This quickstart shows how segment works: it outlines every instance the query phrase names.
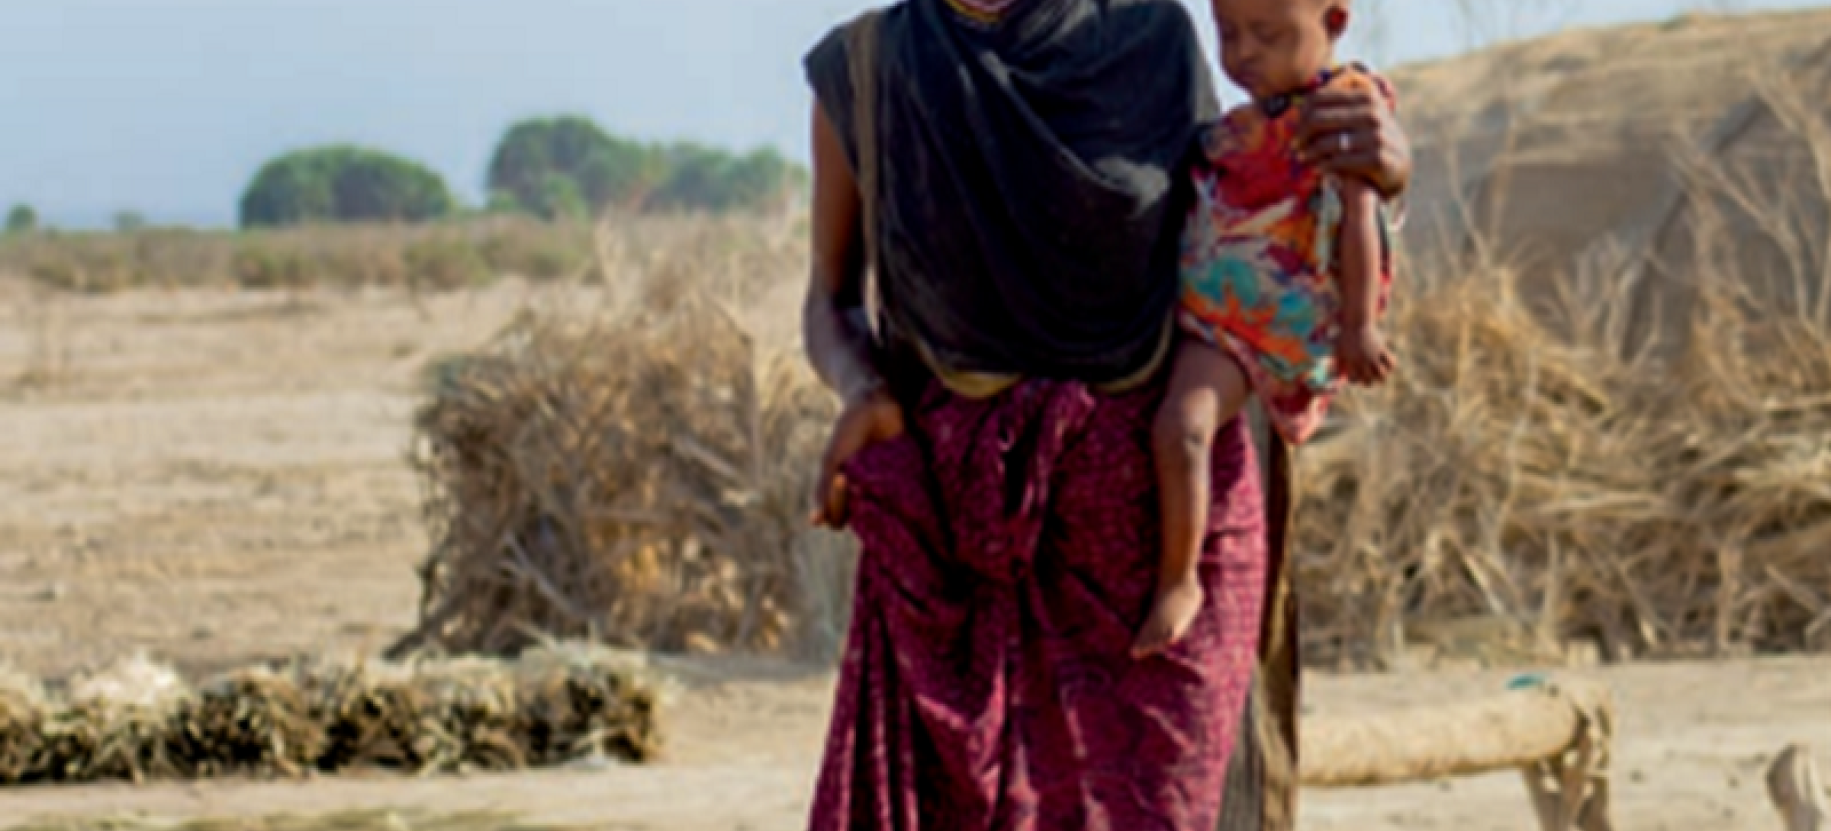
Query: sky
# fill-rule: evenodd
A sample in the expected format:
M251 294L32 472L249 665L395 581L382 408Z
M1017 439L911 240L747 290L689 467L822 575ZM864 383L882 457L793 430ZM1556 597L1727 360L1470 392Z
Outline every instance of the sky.
M349 141L423 160L444 174L461 198L477 202L493 142L518 118L564 112L590 115L612 132L649 140L693 140L741 149L772 145L794 158L804 158L809 102L798 60L828 27L877 2L865 0L0 0L0 208L26 202L57 227L102 227L121 211L138 212L154 222L203 226L232 225L241 189L264 161L289 149ZM1473 31L1456 12L1458 0L1360 0L1357 13L1382 25L1360 26L1346 53L1384 65L1444 57L1498 35L1527 36L1567 26L1664 19L1691 9L1823 6L1799 0L1473 0L1510 10ZM1214 46L1203 0L1183 0L1195 11L1211 56Z

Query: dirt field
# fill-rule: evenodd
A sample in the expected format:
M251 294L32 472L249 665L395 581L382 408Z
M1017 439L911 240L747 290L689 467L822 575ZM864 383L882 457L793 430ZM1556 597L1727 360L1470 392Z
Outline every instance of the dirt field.
M414 478L404 463L417 372L429 357L478 344L525 303L578 302L513 284L417 301L396 293L273 295L141 292L102 298L42 295L0 278L0 659L55 677L139 648L196 673L304 651L379 650L411 624L418 588L412 569L425 549ZM0 792L0 829L51 816L251 817L357 809L502 810L541 825L682 831L785 831L799 827L818 752L831 679L825 671L726 660L673 663L663 667L681 682L670 720L672 756L655 768L580 769L514 777L428 780L360 779L279 784L242 783ZM1831 661L1817 659L1716 665L1633 667L1595 672L1619 691L1624 725L1617 816L1623 829L1778 829L1761 789L1765 761L1789 741L1809 741L1831 752ZM1307 802L1306 829L1530 829L1532 825L1517 777L1501 776L1432 786L1315 794ZM1507 673L1438 673L1401 677L1317 678L1312 701L1317 709L1378 711L1500 690Z

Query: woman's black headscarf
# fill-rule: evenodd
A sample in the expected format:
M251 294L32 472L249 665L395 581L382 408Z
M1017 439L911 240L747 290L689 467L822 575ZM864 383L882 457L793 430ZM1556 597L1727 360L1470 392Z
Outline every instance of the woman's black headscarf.
M1187 202L1185 167L1201 126L1218 112L1208 70L1187 12L1174 0L1020 0L994 25L975 24L939 0L906 0L886 10L880 23L869 142L859 140L848 40L842 27L819 44L805 60L810 82L859 169L861 147L874 152L876 270L889 328L921 342L948 369L1101 382L1123 377L1149 362L1159 346L1176 292L1178 238Z

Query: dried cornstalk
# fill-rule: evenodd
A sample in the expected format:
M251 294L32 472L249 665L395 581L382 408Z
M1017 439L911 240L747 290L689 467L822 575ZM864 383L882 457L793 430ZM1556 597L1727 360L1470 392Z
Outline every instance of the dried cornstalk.
M525 316L477 354L449 360L435 369L429 398L419 413L417 463L424 477L435 547L423 570L422 625L394 654L430 647L458 652L514 653L544 636L597 639L614 645L679 650L831 648L833 595L843 589L845 553L819 544L806 522L806 496L834 403L794 354L760 346L734 309L744 292L664 269L636 304L589 320L558 314ZM833 583L810 593L810 578Z

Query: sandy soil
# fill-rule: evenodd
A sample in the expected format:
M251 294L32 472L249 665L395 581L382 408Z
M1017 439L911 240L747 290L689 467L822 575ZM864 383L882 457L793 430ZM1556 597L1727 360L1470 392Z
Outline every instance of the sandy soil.
M419 589L412 570L427 545L417 517L417 483L404 462L417 373L429 357L478 344L525 304L578 302L515 284L421 300L385 293L277 295L143 292L103 298L48 296L0 278L0 660L55 677L141 648L196 673L305 651L379 650L410 626ZM247 817L364 808L509 811L534 823L614 829L785 831L799 827L820 745L832 677L824 671L767 663L705 660L665 665L680 687L671 707L671 757L653 768L583 768L520 776L409 781L390 778L0 791L0 829L49 816ZM1831 660L1804 659L1730 664L1627 667L1588 672L1619 691L1623 721L1617 820L1622 829L1777 829L1760 784L1765 763L1787 743L1804 740L1831 750ZM1496 776L1427 786L1313 794L1306 804L1305 829L1531 829L1518 777ZM1508 674L1468 672L1386 677L1317 677L1311 702L1321 710L1377 712L1499 691Z

